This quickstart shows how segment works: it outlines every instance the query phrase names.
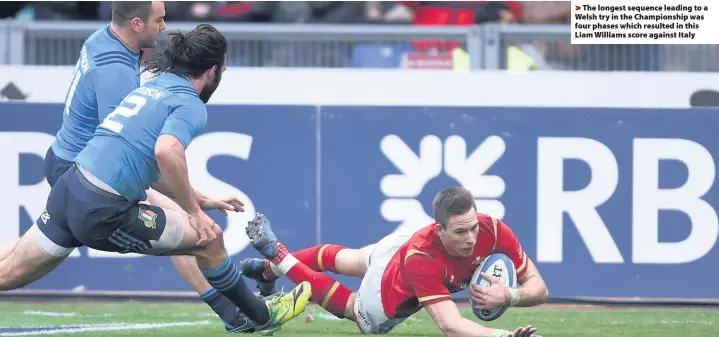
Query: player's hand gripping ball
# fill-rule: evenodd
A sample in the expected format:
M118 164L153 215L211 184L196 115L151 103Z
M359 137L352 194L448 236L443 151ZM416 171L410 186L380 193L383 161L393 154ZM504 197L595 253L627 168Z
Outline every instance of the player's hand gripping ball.
M492 276L500 281L506 286L511 288L516 286L516 269L513 263L509 257L502 253L494 253L486 258L482 263L475 271L471 280L471 284L476 284L482 287L489 287L491 283L480 275L483 273ZM476 317L483 321L491 321L501 317L508 308L508 306L486 310L479 309L475 308L475 304L471 297L469 302Z

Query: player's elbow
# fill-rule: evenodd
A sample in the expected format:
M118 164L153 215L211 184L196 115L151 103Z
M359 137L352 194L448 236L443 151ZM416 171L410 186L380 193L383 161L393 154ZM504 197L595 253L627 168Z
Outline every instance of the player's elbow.
M444 334L446 336L451 337L458 336L460 335L460 331L459 324L458 320L440 320L436 322L439 328Z
M169 160L174 156L177 151L178 145L181 149L181 145L177 139L171 136L167 135L160 135L155 145L155 156L159 165Z
M547 302L549 298L549 294L548 289L546 285L544 285L544 286L540 291L540 295L539 300L543 303Z
M464 337L458 324L446 324L445 326L441 327L440 326L440 330L444 333L445 336L450 337Z
M537 302L539 304L546 303L549 297L549 292L546 284L541 278L536 279L540 282L536 282L533 286L535 290L534 292L533 290L535 301L533 302Z

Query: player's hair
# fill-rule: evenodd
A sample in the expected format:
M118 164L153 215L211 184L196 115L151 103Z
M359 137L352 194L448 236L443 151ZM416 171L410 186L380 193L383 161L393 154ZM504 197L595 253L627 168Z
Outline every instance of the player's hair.
M145 69L142 71L147 71L156 75L165 72L170 72L187 76L191 78L199 78L201 75L214 66L221 68L224 64L228 46L226 39L223 34L210 24L200 24L194 29L186 34L177 31L169 34L171 36L168 47L161 53L156 54L148 59L144 62Z
M435 197L433 201L434 220L443 227L442 228L447 229L449 218L453 216L464 214L473 208L476 210L476 206L474 197L470 191L462 187L449 187L439 192Z
M119 26L126 26L131 22L133 18L138 17L144 22L148 21L152 12L152 1L113 1L111 5L112 15L112 23Z

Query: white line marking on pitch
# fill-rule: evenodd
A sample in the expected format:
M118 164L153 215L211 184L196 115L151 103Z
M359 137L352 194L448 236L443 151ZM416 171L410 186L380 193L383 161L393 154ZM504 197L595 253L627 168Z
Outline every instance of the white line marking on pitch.
M41 311L27 310L23 312L24 315L43 316L65 317L72 317L77 316L77 313L67 312L49 312Z
M96 315L90 314L81 314L70 312L53 312L41 311L31 310L27 310L23 312L24 315L35 316L40 316L63 317L110 317L117 316L114 314L108 314L110 313Z
M212 323L209 321L197 321L195 322L183 322L161 323L143 323L129 324L123 323L101 324L78 325L74 325L70 328L63 328L63 326L53 326L50 328L58 328L51 330L30 331L20 332L16 332L0 333L0 336L17 336L40 335L63 334L71 334L85 332L107 331L128 330L140 330L185 326L206 325ZM26 327L29 328L44 328L42 327Z
M608 324L613 325L634 325L640 323L646 325L662 324L679 325L713 325L713 321L701 320L656 320L648 319L650 320L636 321L626 321L614 320L608 321Z

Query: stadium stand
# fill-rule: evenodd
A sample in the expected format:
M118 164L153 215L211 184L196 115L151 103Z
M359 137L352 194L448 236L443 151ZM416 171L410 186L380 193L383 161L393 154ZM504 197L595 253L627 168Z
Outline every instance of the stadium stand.
M465 69L459 55L468 56L470 68L523 70L540 69L601 71L687 71L698 72L719 70L719 54L716 46L650 45L607 45L573 46L569 44L570 2L535 1L531 2L508 1L502 2L471 1L463 2L374 1L360 2L274 2L264 1L242 2L183 2L167 1L166 5L170 29L191 27L195 22L214 22L228 24L222 28L231 40L231 66L262 67L310 67L397 68L408 67ZM0 10L0 27L0 64L57 65L73 65L84 39L110 16L109 2L11 2Z

